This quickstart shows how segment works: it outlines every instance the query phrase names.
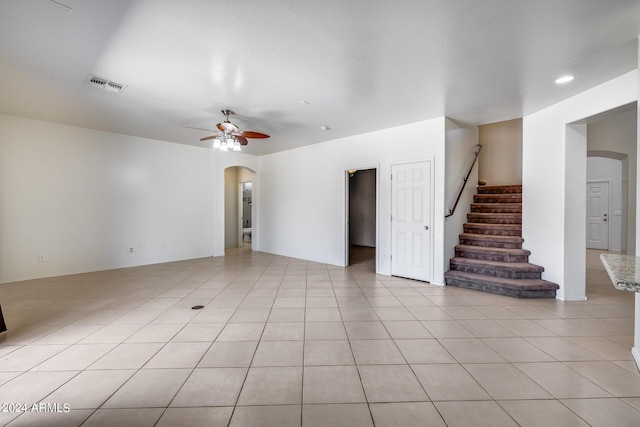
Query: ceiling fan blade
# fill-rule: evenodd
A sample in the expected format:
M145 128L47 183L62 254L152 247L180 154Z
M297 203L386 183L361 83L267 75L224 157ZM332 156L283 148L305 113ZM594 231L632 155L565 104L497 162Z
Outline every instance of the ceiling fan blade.
M225 122L219 123L216 125L219 130L225 132L238 132L238 130L237 126L228 121L223 121Z
M186 126L182 126L180 127L186 128L200 130L208 131L213 132L215 132L215 130L202 128L196 127Z
M205 137L204 137L199 140L201 141L205 141L213 139L217 137L217 135L213 135Z
M250 131L243 131L239 132L239 135L246 138L255 138L260 139L265 138L269 138L270 136L266 134L258 132Z
M235 138L239 141L242 146L248 145L248 141L245 137L241 136L235 136Z

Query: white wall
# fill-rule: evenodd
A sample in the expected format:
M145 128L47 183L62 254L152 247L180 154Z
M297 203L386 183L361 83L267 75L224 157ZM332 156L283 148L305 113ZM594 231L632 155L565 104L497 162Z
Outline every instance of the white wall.
M5 282L209 256L213 253L213 190L213 156L208 149L104 132L5 115L0 115L0 282ZM39 255L44 255L46 262L38 262Z
M260 165L257 179L261 187L256 190L259 196L259 228L260 250L272 253L336 265L344 265L346 244L346 169L379 168L378 196L379 204L378 220L377 271L383 274L390 274L390 234L391 190L390 177L392 164L420 161L433 158L435 162L435 178L434 263L433 282L443 284L443 263L444 167L445 155L444 150L445 118L431 120L331 141L260 157Z
M482 146L482 150L479 156L478 178L486 181L488 185L510 185L521 184L522 180L522 119L511 120L483 125L479 126L479 142Z
M462 128L447 118L446 123L446 168L445 172L446 182L446 207L447 215L453 206L474 157L473 152L477 151L478 137L478 127ZM467 215L470 211L470 206L477 191L478 173L478 163L476 163L469 178L454 215L445 219L444 258L444 271L449 270L449 259L455 256L455 246L459 244L459 236L463 231L463 224L467 222Z
M586 178L586 125L567 125L638 100L637 69L624 75L523 118L523 234L527 247L532 253L530 261L545 268L543 278L559 284L558 299L580 300L585 298L585 234L586 196L583 189Z
M608 221L609 233L608 250L613 251L621 251L622 239L622 161L614 159L599 157L587 157L587 182L592 181L605 181L609 182L609 202Z

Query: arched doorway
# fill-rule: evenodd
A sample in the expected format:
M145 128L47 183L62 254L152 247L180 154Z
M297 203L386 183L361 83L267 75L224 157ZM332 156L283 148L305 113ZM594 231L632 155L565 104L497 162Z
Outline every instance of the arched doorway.
M628 249L628 208L630 198L628 192L628 154L605 151L587 151L587 249L597 249L627 253ZM599 192L600 187L604 190L601 198ZM597 208L600 201L602 205L602 209ZM603 233L598 232L602 227Z

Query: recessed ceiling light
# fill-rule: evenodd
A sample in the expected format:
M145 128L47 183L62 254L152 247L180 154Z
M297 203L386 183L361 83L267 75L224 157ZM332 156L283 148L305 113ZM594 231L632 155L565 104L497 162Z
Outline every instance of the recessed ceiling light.
M555 83L558 84L562 84L570 82L575 79L573 75L565 75L555 80Z
M328 126L326 125L322 125L320 129L323 131L328 131L332 129Z
M301 100L299 103L303 105L310 105L310 102L309 102L305 100Z

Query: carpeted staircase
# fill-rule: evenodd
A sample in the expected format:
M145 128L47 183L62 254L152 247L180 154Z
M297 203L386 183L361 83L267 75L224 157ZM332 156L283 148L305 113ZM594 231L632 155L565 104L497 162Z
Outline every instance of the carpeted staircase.
M450 259L450 269L445 275L447 285L461 287L515 297L534 298L555 298L559 285L540 279L544 268L527 262L531 251L522 249L522 186L517 184L506 186L479 186L468 216L468 223L464 224L464 233L460 235L460 244L455 249L455 257Z

